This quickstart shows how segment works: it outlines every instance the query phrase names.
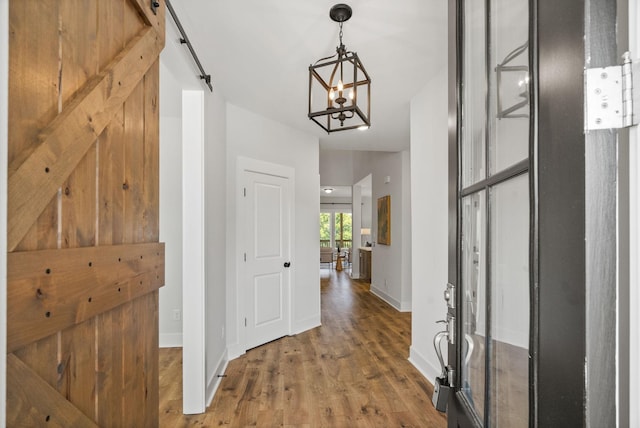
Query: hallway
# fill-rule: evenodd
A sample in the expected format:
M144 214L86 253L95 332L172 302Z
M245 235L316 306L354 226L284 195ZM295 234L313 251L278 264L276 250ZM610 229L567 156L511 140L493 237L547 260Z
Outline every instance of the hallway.
M160 426L165 427L196 425L200 426L261 427L281 426L334 427L446 427L446 418L434 410L430 400L433 388L408 361L411 321L409 313L400 313L370 293L368 283L351 280L346 272L338 272L333 269L321 269L322 327L291 337L286 337L248 351L245 355L230 362L216 396L204 415L182 416L181 348L160 349Z

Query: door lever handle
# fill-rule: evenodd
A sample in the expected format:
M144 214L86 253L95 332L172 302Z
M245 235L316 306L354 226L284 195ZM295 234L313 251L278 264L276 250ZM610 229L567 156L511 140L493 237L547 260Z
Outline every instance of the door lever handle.
M285 262L284 265L285 268L289 268L291 264L290 262Z

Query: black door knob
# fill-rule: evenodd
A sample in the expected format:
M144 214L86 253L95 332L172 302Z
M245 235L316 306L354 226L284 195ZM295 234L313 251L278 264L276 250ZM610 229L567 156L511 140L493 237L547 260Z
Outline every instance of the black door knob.
M289 268L291 264L290 262L285 262L284 265L285 268Z

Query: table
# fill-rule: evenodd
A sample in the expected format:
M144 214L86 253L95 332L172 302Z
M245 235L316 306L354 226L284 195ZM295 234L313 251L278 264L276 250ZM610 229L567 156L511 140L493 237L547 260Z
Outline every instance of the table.
M343 266L342 261L345 257L344 255L338 255L337 258L336 265L336 269L337 271L341 271L343 270Z

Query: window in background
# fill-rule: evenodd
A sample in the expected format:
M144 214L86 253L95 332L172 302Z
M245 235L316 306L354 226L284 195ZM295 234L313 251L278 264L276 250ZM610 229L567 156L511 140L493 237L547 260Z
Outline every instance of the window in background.
M352 217L351 213L334 213L335 235L335 239L336 247L341 249L346 248L351 248L352 244Z
M320 247L346 248L347 249L352 247L352 213L328 212L322 212L319 217L320 237Z
M331 234L332 236L331 229L331 223L332 225L331 217L332 217L331 213L320 213L320 247L331 247Z

